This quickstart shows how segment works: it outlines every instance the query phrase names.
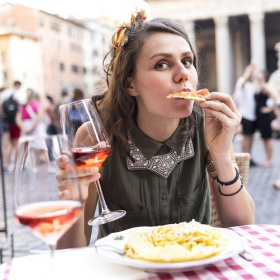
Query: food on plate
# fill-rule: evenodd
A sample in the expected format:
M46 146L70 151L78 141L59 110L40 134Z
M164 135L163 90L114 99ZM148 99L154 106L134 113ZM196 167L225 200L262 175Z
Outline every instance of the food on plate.
M178 262L199 260L208 258L218 254L224 250L229 242L226 238L222 237L220 229L199 223L193 220L188 223L184 222L176 224L161 226L149 231L141 232L134 231L130 233L128 242L125 244L126 254L127 257L135 259L140 259L155 262Z
M181 98L194 100L201 101L206 101L205 95L206 96L210 93L208 89L205 88L198 91L180 92L181 93L170 94L166 97L169 98Z

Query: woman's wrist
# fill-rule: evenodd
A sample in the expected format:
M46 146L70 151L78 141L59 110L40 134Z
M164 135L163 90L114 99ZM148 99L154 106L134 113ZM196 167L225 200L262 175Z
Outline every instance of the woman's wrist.
M229 154L227 155L221 156L217 158L218 157L213 157L213 161L211 165L212 167L212 173L215 169L217 175L221 181L226 182L230 181L234 179L236 175L236 169L235 171L236 162L232 160L231 155Z

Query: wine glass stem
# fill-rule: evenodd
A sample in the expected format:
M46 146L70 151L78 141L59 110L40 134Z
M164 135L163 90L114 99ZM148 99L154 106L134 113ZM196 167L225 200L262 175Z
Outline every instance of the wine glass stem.
M95 181L96 186L100 201L101 204L102 214L106 214L110 213L110 210L108 208L103 195L99 180Z
M52 243L49 243L50 257L50 271L52 276L55 276L56 265L55 262L55 256L56 244L57 246L56 242Z

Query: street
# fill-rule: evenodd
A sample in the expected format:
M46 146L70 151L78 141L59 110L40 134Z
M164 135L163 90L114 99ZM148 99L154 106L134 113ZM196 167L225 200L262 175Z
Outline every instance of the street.
M271 185L273 181L280 176L280 139L275 140L274 153L274 162L273 166L268 168L256 167L250 168L249 175L249 180L247 188L255 203L256 215L255 220L256 224L280 224L280 191L275 190ZM27 255L31 253L30 250L46 250L47 248L43 242L32 235L28 230L28 229L16 223L12 211L12 186L13 174L5 174L7 206L8 225L9 231L14 233L14 237L15 257ZM255 139L252 154L252 159L258 163L261 163L264 159L264 151L263 144L261 139ZM4 252L4 257L3 261L6 262L11 259L10 242ZM238 140L233 143L235 152L241 152L240 143ZM94 227L91 241L91 245L95 242L97 230L97 227ZM0 203L1 209L0 222L0 226L3 226L4 220L2 209L2 199ZM4 239L4 233L0 237L1 243ZM0 194L2 198L2 189Z

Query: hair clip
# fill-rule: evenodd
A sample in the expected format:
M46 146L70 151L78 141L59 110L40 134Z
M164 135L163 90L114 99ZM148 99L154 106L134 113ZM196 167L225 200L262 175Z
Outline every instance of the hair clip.
M124 45L128 42L128 37L125 33L127 28L128 28L135 25L138 21L147 19L146 14L146 13L142 8L140 11L131 15L131 22L129 23L124 23L119 26L117 31L114 34L112 38L112 44L114 47L116 51L116 55L119 54Z

